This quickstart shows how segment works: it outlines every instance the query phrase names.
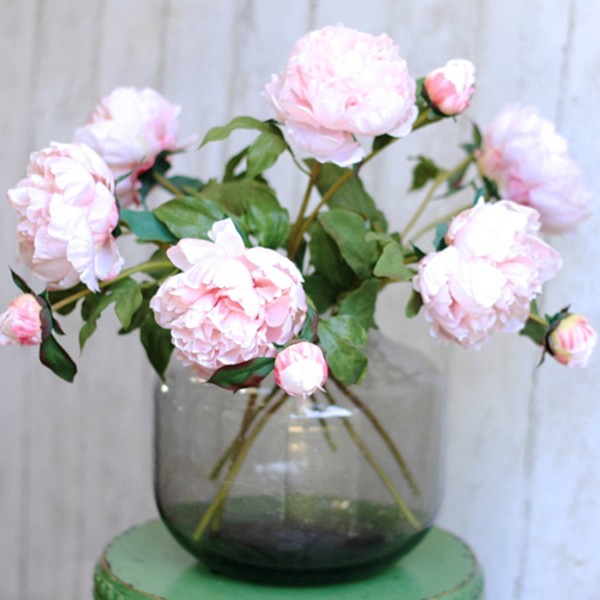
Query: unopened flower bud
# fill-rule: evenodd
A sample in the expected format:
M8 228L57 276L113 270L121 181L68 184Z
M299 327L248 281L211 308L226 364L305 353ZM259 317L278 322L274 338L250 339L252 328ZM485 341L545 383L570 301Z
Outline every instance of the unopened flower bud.
M42 324L40 314L42 307L33 294L24 294L19 296L11 302L7 310L0 315L0 345L4 346L17 343L21 345L37 345L42 343Z
M327 379L328 367L322 351L318 346L309 342L300 342L288 346L277 355L274 367L274 373L275 381L287 394L304 398L313 394L317 389L321 389Z
M597 343L597 334L586 317L578 314L568 314L561 319L556 327L552 330L547 339L547 348L550 354L560 363L572 367L582 367L586 366Z
M462 59L451 60L444 66L431 71L425 78L424 87L425 93L432 107L439 112L448 116L460 114L469 106L470 98L474 92L475 76L475 68L470 61Z

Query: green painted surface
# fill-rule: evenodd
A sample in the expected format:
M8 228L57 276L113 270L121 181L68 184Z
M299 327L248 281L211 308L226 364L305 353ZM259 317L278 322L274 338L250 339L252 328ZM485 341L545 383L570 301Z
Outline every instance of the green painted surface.
M438 528L433 528L418 546L385 571L365 580L342 584L308 587L292 587L268 586L231 580L209 572L207 568L187 553L173 540L161 521L157 520L128 531L114 540L107 548L99 563L95 574L94 591L96 600L137 600L147 598L170 600L307 600L325 597L329 600L386 600L390 599L409 600L483 600L483 576L473 553L459 538Z

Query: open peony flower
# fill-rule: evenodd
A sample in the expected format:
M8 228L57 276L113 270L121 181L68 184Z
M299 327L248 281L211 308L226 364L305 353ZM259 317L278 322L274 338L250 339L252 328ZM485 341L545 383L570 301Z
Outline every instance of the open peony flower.
M39 345L42 341L42 324L40 315L42 307L33 294L22 294L12 301L6 311L0 315L0 345L4 346L17 343L21 345Z
M285 345L300 331L306 314L306 301L300 272L292 262L273 250L260 247L247 249L231 220L225 219L214 224L209 234L211 241L185 238L167 252L169 259L183 272L166 280L151 301L156 320L162 327L170 329L173 343L177 350L177 355L185 364L194 365L201 376L208 379L219 367L238 364L259 357L276 355L276 345Z
M300 342L288 346L277 355L274 368L275 383L284 390L287 394L304 398L311 395L323 386L328 376L328 367L322 350L315 344L308 342Z
M462 59L455 59L447 62L445 66L431 71L424 80L424 89L431 105L440 113L450 116L459 114L468 108L475 84L475 67L470 61Z
M32 154L26 177L7 193L8 200L20 217L17 229L21 257L28 265L34 274L47 283L50 289L68 288L82 281L90 290L98 291L98 280L113 279L119 272L123 263L112 233L118 222L118 212L114 196L114 180L105 162L92 150L84 144L53 144L49 147Z
M152 88L137 89L132 87L119 87L102 99L93 112L88 123L75 131L75 141L84 142L96 151L107 163L116 179L131 172L131 175L118 183L117 192L121 206L127 206L138 201L139 175L153 166L157 156L164 150L178 150L178 118L180 107L172 104Z
M531 300L541 292L542 285L557 273L562 263L560 255L536 235L540 227L538 212L510 201L502 201L487 205L482 202L458 215L451 223L446 236L447 248L428 254L420 261L417 274L413 280L413 286L422 295L426 318L432 323L431 332L435 337L454 341L468 348L478 348L494 331L515 332L521 329L528 318Z
M377 37L339 25L326 27L306 34L293 46L286 68L280 76L273 76L271 82L265 87L264 94L293 143L322 162L331 161L341 166L348 166L364 158L364 149L355 141L354 135L376 136L386 134L397 137L407 136L417 116L415 82L409 75L405 61L400 56L397 47L385 33Z
M587 365L598 340L597 334L586 317L579 314L565 314L552 330L547 339L547 348L550 354L560 363L572 367L583 367Z
M582 174L578 166L568 153L566 140L556 132L553 124L539 115L535 108L510 105L495 118L484 135L483 148L478 157L479 166L484 175L496 183L501 196L536 209L539 213L543 229L550 232L561 232L575 227L590 215L590 195L583 185Z

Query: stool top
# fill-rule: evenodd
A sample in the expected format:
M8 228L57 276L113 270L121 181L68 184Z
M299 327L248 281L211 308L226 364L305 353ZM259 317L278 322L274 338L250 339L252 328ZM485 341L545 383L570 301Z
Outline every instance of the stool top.
M176 543L160 520L155 520L132 529L117 537L108 545L97 566L94 578L94 600L194 600L201 597L210 600L307 600L327 597L327 600L386 600L391 599L414 600L483 600L483 576L476 559L469 547L457 537L439 528L432 528L418 545L393 565L375 576L359 581L331 585L304 587L270 586L233 580L211 572Z

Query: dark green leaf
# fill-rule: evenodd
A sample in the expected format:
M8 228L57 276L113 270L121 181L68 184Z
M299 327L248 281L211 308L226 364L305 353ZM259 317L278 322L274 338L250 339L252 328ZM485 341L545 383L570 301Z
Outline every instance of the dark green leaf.
M325 329L338 337L347 341L357 347L361 347L365 345L367 340L367 331L362 325L359 319L349 314L331 316L325 320L321 320L319 324L319 333L321 330L320 326L322 322Z
M57 375L68 382L72 382L77 372L77 366L68 354L51 334L43 340L40 346L39 355L40 361Z
M140 182L141 186L138 192L143 206L146 207L146 200L147 196L151 190L157 183L153 173L158 173L164 176L171 167L169 157L172 151L163 151L156 157L155 161L150 169L138 175L138 181ZM130 172L127 176L131 174Z
M365 330L367 330L375 325L374 320L374 315L378 293L382 289L382 285L380 281L376 279L369 279L362 282L361 286L346 296L340 306L338 316L349 315L356 319Z
M261 132L270 132L273 126L269 124L249 116L242 116L233 118L227 125L215 127L209 130L202 141L200 148L210 142L225 140L234 130L241 129L257 130Z
M152 366L161 379L164 380L164 375L170 359L173 349L170 330L161 328L152 317L146 318L140 328L140 339L149 360Z
M347 181L334 193L329 201L329 207L345 209L356 213L371 223L373 229L380 232L387 232L387 222L383 213L377 209L374 201L364 188L362 181L355 175ZM317 181L317 187L321 195L325 194L348 170L331 163L326 163L321 167ZM307 161L308 166L312 165L311 161Z
M309 304L307 308L307 312L305 320L301 331L298 337L302 340L307 341L314 342L317 337L317 328L319 320L319 316L315 309Z
M10 270L12 279L16 286L24 293L28 293L36 295L28 285L23 278L22 278L11 269Z
M121 220L136 237L141 241L174 243L179 241L152 212L141 210L122 209L120 215Z
M375 152L381 150L387 146L391 143L399 139L394 137L384 134L374 138L372 146L372 151Z
M251 179L262 173L276 163L277 159L286 149L287 145L281 134L279 129L273 128L272 131L261 133L250 146L246 157L247 163L247 169L246 176Z
M343 209L332 209L317 216L318 220L328 235L333 238L344 260L359 278L366 279L371 275L371 271L377 257L376 243L364 241L367 230L367 225L363 218L353 212Z
M209 382L227 389L236 390L257 385L260 381L270 373L273 369L275 358L261 357L241 364L223 367L215 372L209 380Z
M233 181L239 178L243 177L243 174L236 175L236 170L238 166L242 163L248 152L249 148L250 147L246 147L237 154L230 158L226 165L223 178L223 182L228 182Z
M113 295L106 293L101 294L93 294L86 297L81 307L82 319L85 321L80 330L79 337L80 350L83 350L86 342L95 331L97 327L97 321L104 309L112 302L116 299Z
M383 250L373 270L374 276L402 281L410 281L414 275L414 272L404 264L404 257L403 250L398 242L392 241L384 246Z
M417 158L417 163L413 170L413 175L410 190L414 191L423 188L428 182L436 177L440 173L441 169L434 161L420 154Z
M207 234L215 222L222 219L226 216L219 206L210 199L198 197L178 197L155 208L153 212L158 221L170 231L177 238L193 238L208 239Z
M409 299L405 308L405 316L408 318L412 318L419 314L418 313L423 305L423 301L421 296L416 290L412 290L411 295Z
M531 338L536 344L544 346L548 327L538 322L528 318L523 328L519 333L524 336Z
M205 184L202 180L186 176L176 175L168 178L169 182L179 189L188 194L195 192L201 191Z
M446 248L447 244L445 238L446 234L448 230L448 223L438 223L435 228L435 234L433 244L436 251L440 251Z
M306 293L314 304L318 313L323 313L336 303L338 291L334 286L329 279L324 276L321 272L315 272L305 277L304 285L303 286ZM350 276L353 276L350 270Z

